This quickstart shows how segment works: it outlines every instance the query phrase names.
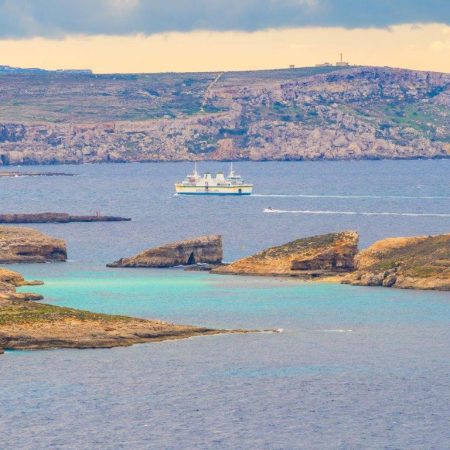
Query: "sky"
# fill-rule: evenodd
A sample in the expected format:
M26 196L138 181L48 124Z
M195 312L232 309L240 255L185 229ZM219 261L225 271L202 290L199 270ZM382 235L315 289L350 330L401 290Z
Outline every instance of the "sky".
M402 67L414 69L450 72L450 0L0 0L0 64L24 67L39 67L48 69L73 68L89 68L98 73L123 72L214 71L280 68L293 64L299 67L338 60L341 51L345 59L354 64Z

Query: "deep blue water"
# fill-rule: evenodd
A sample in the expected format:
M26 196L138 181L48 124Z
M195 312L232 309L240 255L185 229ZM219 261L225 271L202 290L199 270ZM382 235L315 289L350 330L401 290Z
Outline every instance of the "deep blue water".
M450 295L446 293L303 283L293 280L221 276L175 270L105 269L106 263L156 244L206 233L222 233L228 261L294 238L350 228L360 231L362 247L387 236L450 232L450 161L369 161L364 162L270 163L239 163L236 169L255 184L255 196L239 198L173 197L173 183L192 168L186 163L72 166L61 167L61 171L79 173L74 177L0 179L1 212L64 211L83 214L98 212L133 217L133 222L34 226L68 241L69 263L13 266L29 277L45 280L46 285L32 289L45 295L48 302L93 310L217 327L278 328L284 332L198 338L108 350L12 352L0 357L0 448L157 449L441 449L450 448L450 351ZM205 169L227 168L222 163L203 163ZM269 205L280 213L262 213ZM396 215L341 214L346 213L387 213Z

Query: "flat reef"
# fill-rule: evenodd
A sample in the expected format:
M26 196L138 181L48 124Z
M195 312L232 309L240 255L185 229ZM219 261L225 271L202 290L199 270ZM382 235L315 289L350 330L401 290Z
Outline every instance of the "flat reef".
M27 213L5 214L0 214L0 223L7 224L20 224L43 223L60 223L83 222L108 222L127 221L131 221L131 218L128 218L116 216L107 216L98 214L92 215L74 215L66 213L44 212L42 213Z
M42 177L59 176L74 176L78 175L73 173L53 172L30 172L8 171L0 171L0 178L4 178L27 177L39 177L44 176Z

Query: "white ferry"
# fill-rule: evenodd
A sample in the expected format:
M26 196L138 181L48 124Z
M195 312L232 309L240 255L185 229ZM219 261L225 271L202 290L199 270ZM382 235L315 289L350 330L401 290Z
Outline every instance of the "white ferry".
M253 184L244 182L241 176L236 174L233 169L233 165L231 162L230 173L226 178L223 172L218 172L214 178L208 171L202 176L198 175L196 163L193 173L186 176L186 178L180 183L175 184L175 189L177 194L188 195L251 195L253 188Z

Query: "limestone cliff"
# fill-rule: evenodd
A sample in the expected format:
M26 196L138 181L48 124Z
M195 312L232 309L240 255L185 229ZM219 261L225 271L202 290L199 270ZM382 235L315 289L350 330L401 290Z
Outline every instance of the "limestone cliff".
M317 67L280 70L241 72L187 74L95 75L59 74L0 74L0 165L146 161L204 160L293 160L409 158L450 158L450 74L380 67Z
M25 263L39 263L53 261L65 261L67 258L66 244L63 240L51 237L31 228L12 227L0 226L0 264Z
M220 264L223 256L222 241L221 236L217 235L209 235L180 241L154 248L146 250L132 257L127 258L123 258L113 263L108 265L108 267L171 267L181 265L188 265L200 263L213 264Z
M450 290L450 233L445 235L389 238L377 242L368 248L360 252L355 259L356 271L345 278L343 282L348 284L370 286L380 286L400 288L423 289Z
M334 275L353 270L353 259L357 252L358 240L358 233L351 231L333 233L300 239L280 246L267 249L260 253L237 261L231 264L212 269L212 273L223 274L265 275L295 276L309 278Z

